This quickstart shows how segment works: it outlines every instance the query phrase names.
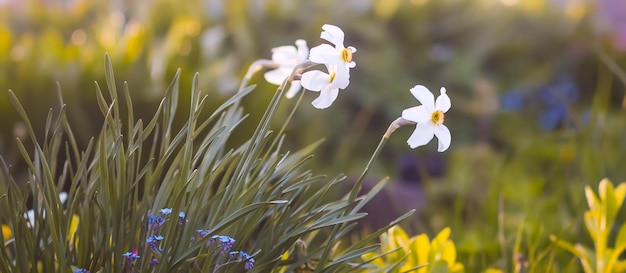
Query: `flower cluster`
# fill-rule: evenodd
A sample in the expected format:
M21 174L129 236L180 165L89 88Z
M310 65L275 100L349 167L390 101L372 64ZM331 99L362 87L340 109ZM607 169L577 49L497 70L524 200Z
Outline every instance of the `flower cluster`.
M236 241L232 238L228 236L217 235L213 235L208 242L209 246L216 242L219 242L218 247L222 248L224 252L229 252L232 248L235 242Z
M219 255L224 255L222 254L228 253L229 260L218 266L245 261L244 268L246 270L250 270L254 266L255 260L250 255L243 251L231 251L232 248L236 241L236 240L231 237L223 235L212 235L209 239L207 243L207 247L214 246L221 251L218 251ZM210 234L210 230L204 230L200 229L195 231L202 239Z
M320 37L335 45L323 44L311 49L309 58L311 62L325 65L327 69L327 73L317 70L309 71L302 74L302 85L307 89L313 91L320 91L319 97L312 102L313 106L319 109L323 109L329 107L336 99L340 89L345 89L349 84L350 77L349 70L357 65L353 60L353 53L357 52L353 46L344 47L344 32L339 28L335 26L326 24L322 27L323 31Z
M356 47L344 46L344 32L337 26L326 24L322 26L321 38L331 43L319 45L308 50L305 40L296 40L296 46L282 46L272 49L272 63L275 69L265 73L265 78L268 82L279 85L286 80L291 81L291 87L285 96L291 98L303 87L309 91L319 92L319 97L312 101L313 106L319 109L328 108L337 99L340 89L344 89L350 84L350 70L356 66L353 56L356 51ZM438 152L446 151L450 145L451 139L450 131L443 123L445 119L445 113L451 108L451 103L445 88L441 88L441 95L435 100L433 95L425 86L417 85L409 90L417 99L421 105L405 109L402 113L401 117L392 123L384 137L387 138L398 127L410 124L416 124L416 128L407 142L412 149L427 144L435 136L439 139ZM299 65L308 62L316 64L323 64L326 68L326 72L318 70L307 71L303 73L297 69ZM308 59L304 56L308 55Z
M298 64L305 63L307 60L313 63L325 65L327 71L325 72L318 70L307 71L300 75L301 80L291 79L291 86L286 95L287 98L291 98L301 90L301 86L308 90L320 93L319 97L312 102L313 106L319 109L329 108L338 96L339 89L345 89L349 84L349 70L357 65L352 58L354 52L356 52L356 48L351 46L347 47L344 46L344 32L337 26L327 24L322 27L321 38L333 44L322 44L313 48L309 52L306 41L300 39L296 41L296 47L292 46L281 46L273 49L272 60L277 68L265 73L265 78L268 82L279 85L290 76Z

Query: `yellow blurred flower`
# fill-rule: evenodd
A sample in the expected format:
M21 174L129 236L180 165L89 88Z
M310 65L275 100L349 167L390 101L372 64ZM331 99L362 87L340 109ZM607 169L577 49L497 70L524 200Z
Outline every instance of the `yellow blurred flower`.
M442 272L459 273L464 272L464 265L456 262L456 251L455 244L449 238L451 232L449 228L445 228L430 241L426 234L422 234L410 238L402 228L396 226L389 229L388 233L380 235L381 247L379 252L371 252L362 256L363 260L379 268L395 266L390 272L404 272L413 270L418 273L423 273L435 271Z

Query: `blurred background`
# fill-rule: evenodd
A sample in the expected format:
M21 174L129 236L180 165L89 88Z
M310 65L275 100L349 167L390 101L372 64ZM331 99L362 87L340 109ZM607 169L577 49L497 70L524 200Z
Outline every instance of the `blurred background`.
M372 205L371 223L390 221L388 217L417 207L417 215L407 225L411 232L434 232L449 225L460 259L470 271L491 267L510 268L515 241L521 241L522 258L535 263L552 263L547 257L568 261L571 257L550 245L549 234L586 242L581 219L586 206L582 186L595 185L605 176L617 183L626 180L626 99L626 0L380 0L306 1L284 0L88 0L0 0L0 90L5 90L0 97L0 154L16 174L26 171L14 143L16 137L26 138L25 130L5 91L11 89L24 104L35 126L43 129L49 108L59 109L57 89L61 88L76 135L84 144L100 130L103 119L96 105L94 80L104 87L104 53L110 53L119 87L127 80L138 118L150 118L177 69L181 68L182 112L187 101L193 74L199 72L201 90L210 97L209 103L216 107L236 91L249 65L257 59L270 59L272 47L293 44L296 39L306 39L310 47L326 42L318 38L324 23L340 26L346 34L346 44L357 48L350 84L328 110L320 111L308 105L316 94L308 93L287 130L286 149L296 149L320 139L326 139L312 163L314 172L333 176L342 172L351 177L359 175L390 122L401 115L402 110L419 104L408 92L415 84L423 84L437 95L440 87L446 86L453 105L445 117L452 134L452 146L444 153L436 153L436 141L412 151L405 143L413 128L400 128L392 137L368 177L374 182L388 175L393 182ZM247 140L276 89L258 73L251 81L258 88L243 101L250 117L241 125L241 141ZM295 102L282 103L275 126L281 125Z

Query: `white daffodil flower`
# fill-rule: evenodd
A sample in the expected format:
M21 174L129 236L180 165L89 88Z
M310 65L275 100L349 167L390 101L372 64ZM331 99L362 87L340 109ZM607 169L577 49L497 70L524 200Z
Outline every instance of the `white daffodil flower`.
M264 75L265 79L270 83L277 85L280 85L286 78L290 76L295 66L307 60L309 52L307 44L305 40L300 39L295 42L295 46L283 46L272 48L272 61L278 65L278 68L267 72ZM289 89L286 94L286 98L292 98L300 91L301 87L300 81L293 80Z
M309 60L315 63L326 64L334 64L338 65L338 70L346 70L345 76L349 78L349 69L355 67L356 65L352 58L354 53L356 52L356 48L350 46L346 48L344 45L344 32L339 27L332 25L326 24L322 26L323 31L320 37L335 45L334 47L328 44L322 44L311 49L309 57Z
M409 90L422 105L413 107L406 109L402 112L402 118L417 123L415 130L409 138L407 142L411 148L415 148L427 144L435 135L438 139L438 151L442 152L448 149L451 141L451 135L449 129L443 124L445 117L445 113L451 108L451 102L446 93L446 90L443 86L440 91L440 95L435 102L434 96L425 86L417 85Z
M324 109L330 106L334 102L338 95L340 89L345 89L349 84L349 77L346 76L347 70L343 69L337 69L337 65L333 64L327 64L328 73L317 70L310 71L303 73L301 80L302 86L311 91L319 91L320 93L319 97L312 102L313 106L319 109Z

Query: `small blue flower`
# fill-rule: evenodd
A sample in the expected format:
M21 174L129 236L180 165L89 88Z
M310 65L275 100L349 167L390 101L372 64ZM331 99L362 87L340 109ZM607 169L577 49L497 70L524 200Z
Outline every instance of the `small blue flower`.
M209 230L204 230L200 229L195 231L200 235L198 236L204 237L208 235L209 234Z
M179 214L178 225L182 225L188 221L185 217L186 217L186 214L182 211L180 211Z
M255 263L255 260L247 253L243 251L234 251L229 253L231 258L231 259L237 257L235 256L239 256L238 261L246 261L246 263L244 265L244 269L247 271L252 269Z
M253 267L255 263L255 262L254 258L250 257L249 257L244 266L244 269L247 270L251 270Z
M156 229L162 226L165 222L165 218L151 214L148 214L148 227L152 229Z
M74 273L89 273L91 272L86 269L81 268L79 269L74 270Z
M164 215L166 217L170 215L172 211L172 208L164 208L160 210L160 213Z
M137 250L136 249L132 249L134 250L127 252L121 255L126 258L126 260L130 263L134 262L135 260L140 258L141 257L137 254Z
M164 239L164 237L159 235L155 236L151 236L146 239L146 244L147 242L150 246L152 250L156 251L161 252L161 250L158 246L157 244L162 240Z
M228 236L217 235L213 235L207 244L209 245L213 243L214 242L219 241L219 247L222 247L224 252L229 252L232 248L235 242L236 241L232 238Z
M569 76L563 75L539 90L539 97L546 108L546 110L540 115L540 126L545 130L550 130L558 128L562 124L566 125L570 120L568 111L569 105L575 102L579 96L579 89Z

